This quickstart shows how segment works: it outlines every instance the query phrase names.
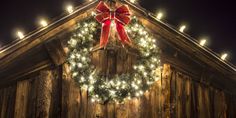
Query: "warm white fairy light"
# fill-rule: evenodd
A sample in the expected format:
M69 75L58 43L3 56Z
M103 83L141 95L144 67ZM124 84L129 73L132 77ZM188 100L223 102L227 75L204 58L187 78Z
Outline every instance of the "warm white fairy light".
M135 0L130 0L131 3L135 3L137 1Z
M68 5L67 4L66 9L69 14L73 13L74 9L72 5Z
M42 27L46 27L48 24L46 20L45 19L41 19L39 22Z
M162 12L158 12L157 15L156 19L157 18L159 20L161 20L163 17L163 13Z
M25 37L22 31L17 31L17 35L19 39L23 39Z
M95 99L93 98L91 98L91 102L94 103L95 101Z
M229 54L225 53L221 55L221 59L223 60L227 60L226 59L228 55Z
M185 28L186 30L186 25L181 25L179 29L180 32L184 32Z
M205 39L201 39L199 43L202 47L203 46L206 44L207 40Z

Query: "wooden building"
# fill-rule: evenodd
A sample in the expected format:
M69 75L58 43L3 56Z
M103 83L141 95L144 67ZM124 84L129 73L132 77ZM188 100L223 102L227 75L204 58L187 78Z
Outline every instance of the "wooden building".
M132 99L120 104L109 102L105 104L94 103L89 100L87 91L81 90L72 78L69 69L67 61L67 44L68 38L73 30L76 23L90 16L92 12L98 3L98 1L89 2L80 6L71 14L66 14L61 18L50 24L46 27L33 32L23 39L16 41L0 50L0 118L45 118L49 117L54 118L144 118L166 118L170 117L185 118L236 118L236 68L228 62L222 60L214 53L208 49L201 46L191 37L178 31L166 23L161 21L157 20L153 14L140 7L125 0L118 1L118 3L128 5L133 15L137 16L142 23L156 38L161 51L161 61L163 65L162 77L142 97Z

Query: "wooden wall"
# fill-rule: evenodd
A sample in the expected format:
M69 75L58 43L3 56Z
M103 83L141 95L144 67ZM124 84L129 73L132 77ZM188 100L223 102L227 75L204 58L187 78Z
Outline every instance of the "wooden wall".
M71 79L67 64L51 69L45 69L31 77L29 77L10 86L0 89L0 118L55 118L130 118L165 118L169 117L178 118L232 118L236 117L236 98L230 94L203 83L196 82L192 78L177 71L166 64L164 66L162 77L143 97L127 101L123 104L117 104L113 103L103 104L91 103L87 96L87 92L79 89Z

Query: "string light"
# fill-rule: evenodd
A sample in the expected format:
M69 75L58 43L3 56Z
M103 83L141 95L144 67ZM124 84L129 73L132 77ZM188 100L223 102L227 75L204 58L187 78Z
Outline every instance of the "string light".
M135 3L137 1L135 0L130 0L131 3Z
M46 20L45 19L41 19L40 22L39 22L42 27L46 27L48 24Z
M158 12L157 15L157 19L160 20L162 19L163 15L163 13L162 12Z
M206 44L207 40L205 39L201 39L203 40L200 40L199 44L202 46L204 46Z
M179 30L180 32L184 32L185 28L186 30L186 25L181 25Z
M18 31L16 32L18 33L16 33L19 39L23 39L25 37L23 33L24 32Z
M225 53L221 55L221 59L223 60L227 60L226 59L228 55L229 54Z
M66 8L66 9L69 14L73 13L74 9L72 5L68 5Z

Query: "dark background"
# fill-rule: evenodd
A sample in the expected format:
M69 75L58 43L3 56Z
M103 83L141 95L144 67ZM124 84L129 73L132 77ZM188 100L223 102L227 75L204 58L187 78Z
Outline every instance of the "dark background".
M196 39L203 37L207 37L209 41L208 47L217 53L228 52L230 55L229 61L236 65L236 29L235 31L236 23L236 5L233 0L229 1L213 0L138 0L139 4L150 11L154 13L159 10L165 11L166 15L165 20L170 24L177 27L182 23L186 23L189 27L186 32ZM65 4L70 3L74 4L75 6L87 1L75 0L15 0L9 0L5 1L1 1L0 8L1 17L0 22L0 47L7 44L15 39L14 31L18 28L23 29L26 33L31 31L37 28L37 20L41 17L45 17L49 19L49 20L61 15L63 11Z

